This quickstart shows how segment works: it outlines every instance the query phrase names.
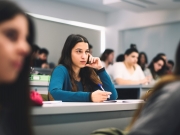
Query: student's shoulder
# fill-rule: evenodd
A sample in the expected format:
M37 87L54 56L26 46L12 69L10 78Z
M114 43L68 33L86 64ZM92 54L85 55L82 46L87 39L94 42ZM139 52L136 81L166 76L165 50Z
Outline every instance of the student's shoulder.
M151 101L157 100L155 99L157 98L161 101L168 102L168 104L178 104L179 107L180 97L179 99L180 95L180 81L176 81L168 83L165 85L152 95L151 99L150 97Z
M59 72L61 72L68 73L67 68L63 65L59 65L55 67L54 71Z
M142 71L141 67L137 64L135 66L137 70L141 70Z
M115 62L113 65L113 67L123 67L124 65L124 63L122 62Z
M168 92L170 94L176 94L174 95L178 94L180 97L180 80L174 82L172 82L164 86L162 89L164 92Z

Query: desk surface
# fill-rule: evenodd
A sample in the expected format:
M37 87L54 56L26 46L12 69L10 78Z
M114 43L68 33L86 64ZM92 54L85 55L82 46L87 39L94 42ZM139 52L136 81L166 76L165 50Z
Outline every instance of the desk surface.
M45 104L41 107L34 107L32 111L32 115L45 115L62 114L70 114L79 113L100 112L109 111L132 110L136 110L139 103L143 103L143 100L129 100L129 102L125 103L121 102L124 100L117 100L117 102L113 103L99 103L75 102L66 102L51 104Z
M115 127L120 129L124 129L129 123L139 103L142 103L142 100L134 100L137 102L122 103L122 101L118 100L118 102L114 103L95 103L85 102L87 103L64 102L57 104L45 104L41 107L33 107L32 113L34 129L36 135L58 135L56 134L65 135L87 135L91 133L93 131L100 128L111 127Z
M151 88L154 86L152 85L115 85L115 88ZM45 81L30 81L30 85L33 86L49 86L49 82Z

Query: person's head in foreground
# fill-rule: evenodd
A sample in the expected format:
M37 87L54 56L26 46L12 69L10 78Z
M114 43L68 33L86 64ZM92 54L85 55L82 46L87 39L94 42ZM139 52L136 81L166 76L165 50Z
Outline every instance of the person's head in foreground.
M0 133L4 135L21 135L19 134L27 135L31 135L32 131L30 125L29 115L30 111L29 109L30 105L29 88L29 72L30 56L29 56L31 49L31 44L33 44L34 37L33 36L33 25L30 17L25 14L23 10L13 3L8 1L0 1Z

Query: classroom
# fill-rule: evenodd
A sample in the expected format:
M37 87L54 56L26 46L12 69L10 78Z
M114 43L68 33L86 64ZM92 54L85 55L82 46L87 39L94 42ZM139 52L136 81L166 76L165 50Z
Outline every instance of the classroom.
M180 134L180 118L178 118L180 111L179 106L180 98L180 72L180 0L2 0L0 3L0 135L176 135Z

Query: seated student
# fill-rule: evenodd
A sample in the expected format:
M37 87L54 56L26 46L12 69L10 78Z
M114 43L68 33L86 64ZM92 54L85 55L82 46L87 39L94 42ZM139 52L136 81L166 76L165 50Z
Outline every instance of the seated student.
M103 67L105 67L107 73L110 74L112 71L112 67L114 56L114 51L111 49L106 49L101 56L100 59L102 63Z
M47 68L49 68L49 66L47 62L47 57L49 53L47 49L43 48L39 50L39 54L38 59L36 59L34 67Z
M169 66L168 61L166 54L162 53L158 53L156 57L160 57L164 59L166 63L166 70L164 70L165 75L166 74L170 74L169 69L169 68L168 64Z
M149 76L151 78L149 84L154 84L163 74L164 76L164 72L166 69L166 63L164 59L160 57L154 57L152 61L148 67L149 68L146 68L144 72L145 76Z
M34 36L32 32L33 30L32 22L25 12L21 9L15 4L9 1L0 1L0 135L32 135L32 129L30 119L30 100L29 77L29 73L30 55L29 57L30 50L30 46L33 42Z
M131 85L144 84L148 83L148 76L146 79L143 72L141 68L137 63L138 59L138 53L137 49L131 48L127 50L126 51L124 55L124 59L125 58L124 62L118 62L113 65L113 68L112 77L116 84L121 85Z
M35 67L34 64L36 60L37 58L38 60L39 52L40 48L36 45L34 44L32 45L31 56L31 62L30 66L33 67Z
M140 52L139 55L138 60L138 64L144 72L145 68L146 69L148 62L147 56L144 52Z
M117 92L108 75L103 67L101 62L99 58L98 57L94 57L90 54L89 53L89 49L88 40L84 37L81 35L76 35L72 34L67 38L62 51L61 56L59 63L60 65L55 68L52 74L49 87L49 99L52 100L61 100L64 102L102 102L108 99L109 94L110 96L110 100L114 100L117 99ZM103 90L97 84L101 84L105 91L101 91Z
M145 104L140 104L130 124L126 129L126 135L179 135L180 133L180 117L179 119L180 109L179 105L180 101L180 60L180 41L176 52L176 61L175 70L173 75L168 75L162 78L161 81L156 84L153 89L151 93L144 96L143 99L147 101L146 102ZM95 131L92 135L107 135L112 132L112 129L108 128L110 129L103 129ZM113 131L117 134L110 134L113 135L122 135L121 131L117 129L113 128Z
M172 60L168 60L169 73L170 74L172 74L174 66L174 62Z

